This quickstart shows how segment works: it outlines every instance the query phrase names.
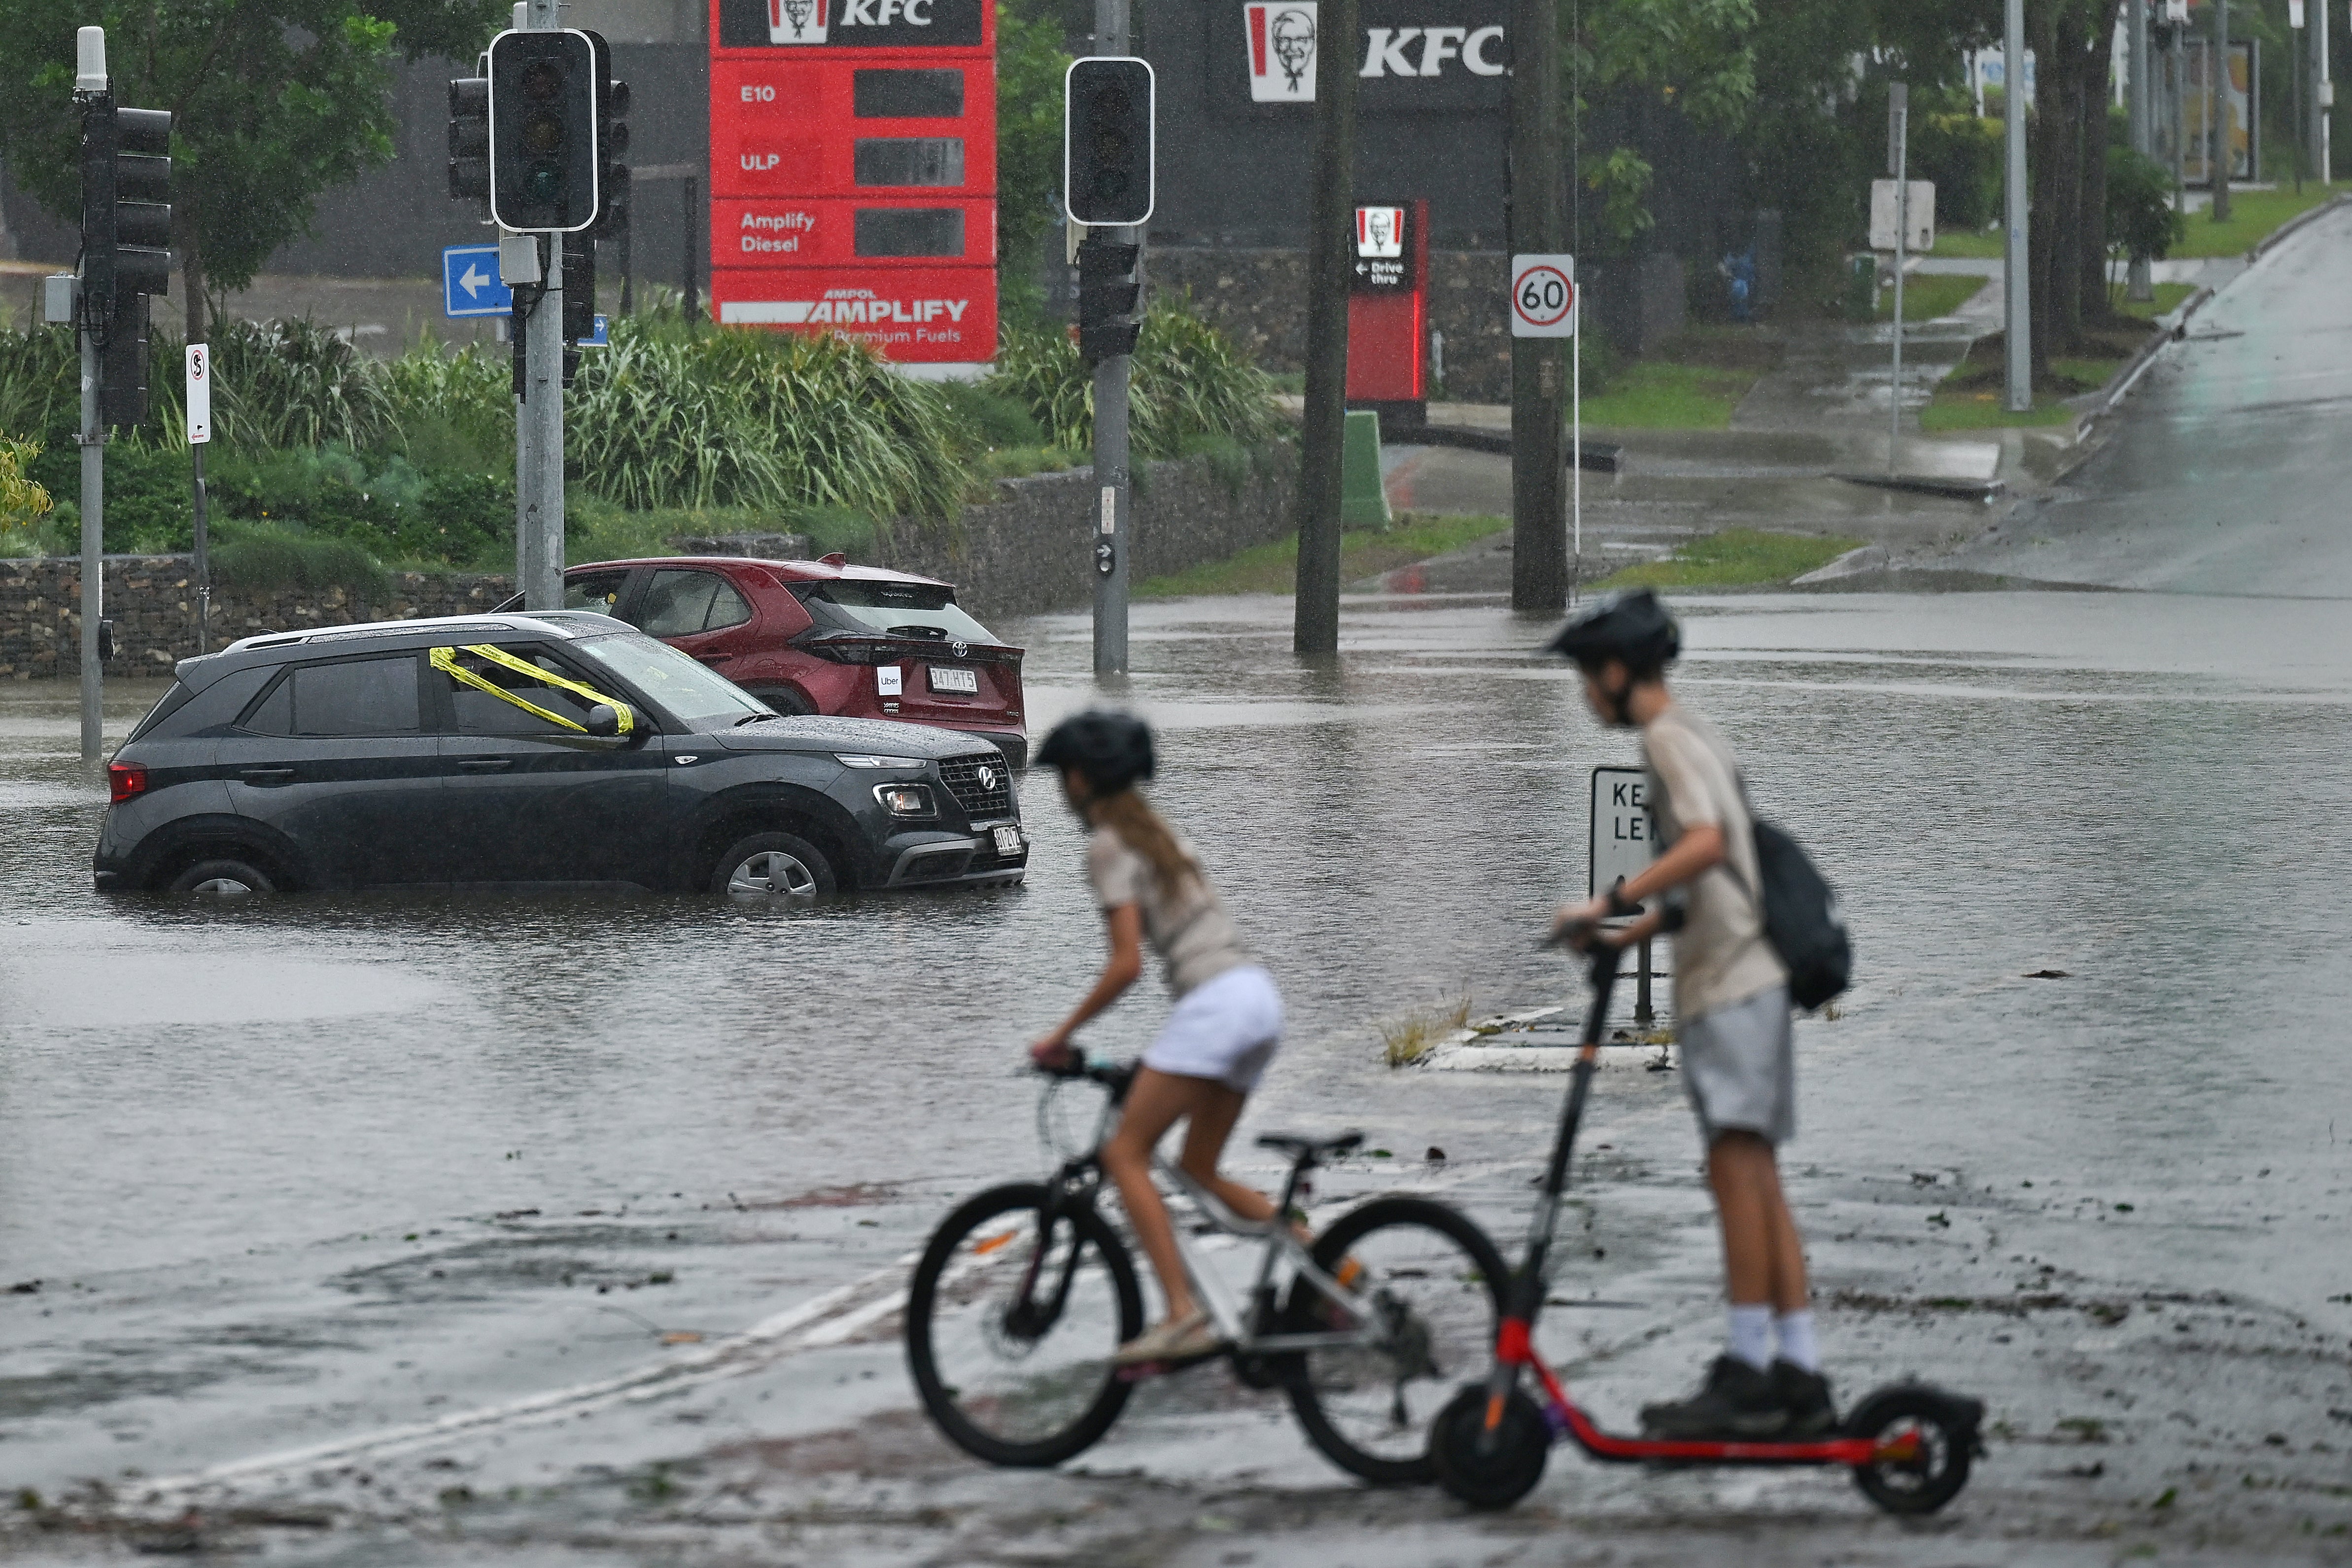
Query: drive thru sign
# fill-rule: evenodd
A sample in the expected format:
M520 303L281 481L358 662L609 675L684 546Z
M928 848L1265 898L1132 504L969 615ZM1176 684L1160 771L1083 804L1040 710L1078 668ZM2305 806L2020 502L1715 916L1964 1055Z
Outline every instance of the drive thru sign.
M1603 766L1592 768L1588 895L1598 896L1622 878L1632 878L1650 864L1655 855L1654 823L1647 799L1647 773L1641 768Z

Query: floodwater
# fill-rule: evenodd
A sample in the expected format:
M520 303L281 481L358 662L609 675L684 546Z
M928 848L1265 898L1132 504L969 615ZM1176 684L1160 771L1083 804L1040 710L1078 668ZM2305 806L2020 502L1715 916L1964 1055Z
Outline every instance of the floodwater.
M1037 846L1025 889L772 913L711 900L284 898L209 909L92 895L87 860L104 797L77 760L71 690L25 685L1 694L0 1289L0 1471L53 1499L96 1479L135 1500L142 1481L482 1409L645 1368L679 1334L714 1342L893 1268L956 1195L1040 1167L1021 1048L1086 987L1101 952L1072 822L1041 779L1023 797ZM2045 1286L2243 1315L2242 1342L2149 1337L2213 1445L2352 1432L2351 1279L2352 1086L2342 1072L2351 903L2352 622L2324 602L2044 593L1694 598L1679 689L1733 740L1760 806L1806 839L1843 892L1861 977L1836 1020L1801 1025L1802 1122L1790 1184L1813 1242L1831 1352L1857 1385L1912 1369L1983 1389L2027 1440L2091 1408L2148 1433L2143 1469L2070 1483L2087 1510L2137 1508L2189 1458L2158 1406L2125 1414L2151 1361L1996 1317L1921 1326L1887 1306ZM1586 716L1569 672L1528 652L1546 630L1479 596L1351 597L1337 662L1294 660L1286 600L1188 601L1138 608L1129 700L1161 730L1160 806L1188 833L1287 994L1294 1031L1244 1128L1362 1126L1390 1155L1336 1173L1329 1199L1404 1183L1441 1186L1515 1246L1559 1080L1387 1068L1377 1024L1467 997L1477 1013L1570 1000L1573 975L1533 943L1549 906L1583 887L1586 770L1634 756ZM1546 1334L1579 1347L1618 1409L1696 1371L1715 1331L1714 1257L1674 1073L1603 1075L1586 1194L1612 1243L1577 1265L1573 1294L1637 1298L1639 1322L1558 1313ZM705 1430L660 1405L605 1420L614 1464L903 1413L911 1402L882 1320L861 1360L776 1361ZM1332 1486L1274 1407L1143 1399L1091 1460L1223 1485ZM1039 727L1093 699L1082 617L1019 625ZM517 1430L446 1462L564 1484L581 1442ZM1782 1494L1851 1515L1852 1489L1805 1477L1668 1495L1760 1508ZM1092 1033L1097 1050L1136 1051L1165 1007L1155 978ZM1599 1482L1561 1457L1544 1492L1598 1508L1653 1481ZM1451 1504L1385 1501L1387 1530L1454 1518ZM917 1430L922 1465L958 1463Z

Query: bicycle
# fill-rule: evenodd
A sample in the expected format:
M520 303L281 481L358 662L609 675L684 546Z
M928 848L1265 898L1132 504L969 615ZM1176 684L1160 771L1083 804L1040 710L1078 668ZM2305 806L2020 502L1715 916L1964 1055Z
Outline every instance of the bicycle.
M1310 1442L1340 1468L1375 1485L1414 1485L1433 1479L1427 1429L1460 1375L1482 1365L1501 1320L1507 1266L1484 1232L1453 1207L1404 1194L1377 1197L1350 1209L1308 1246L1287 1223L1315 1169L1362 1143L1360 1131L1323 1138L1269 1132L1255 1142L1291 1159L1273 1220L1259 1224L1236 1216L1179 1169L1155 1157L1155 1170L1190 1205L1192 1222L1171 1210L1183 1263L1225 1344L1181 1366L1225 1358L1246 1386L1284 1391ZM1108 1090L1090 1146L1067 1154L1050 1179L996 1186L959 1205L935 1231L913 1275L905 1318L909 1366L926 1410L950 1439L981 1460L1004 1467L1052 1467L1085 1451L1109 1430L1142 1377L1180 1370L1180 1363L1122 1370L1109 1357L1145 1327L1142 1293L1128 1244L1097 1205L1104 1183L1097 1152L1134 1075L1132 1066L1087 1062L1075 1054L1070 1068L1050 1071L1038 1114L1048 1145L1055 1091L1079 1079ZM1243 1294L1205 1257L1197 1234L1263 1243L1252 1282Z

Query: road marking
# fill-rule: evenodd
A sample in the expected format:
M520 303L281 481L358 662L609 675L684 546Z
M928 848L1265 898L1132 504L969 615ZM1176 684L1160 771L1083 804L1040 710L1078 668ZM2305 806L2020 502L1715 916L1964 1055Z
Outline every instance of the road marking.
M757 1369L799 1342L803 1344L832 1343L905 1304L904 1288L886 1291L879 1301L856 1305L877 1288L903 1279L920 1255L909 1252L889 1265L764 1319L740 1333L620 1374L457 1414L226 1463L152 1482L148 1492L157 1500L268 1474L397 1454L504 1424L572 1415L623 1401L635 1403ZM813 1338L845 1321L852 1326L824 1341Z

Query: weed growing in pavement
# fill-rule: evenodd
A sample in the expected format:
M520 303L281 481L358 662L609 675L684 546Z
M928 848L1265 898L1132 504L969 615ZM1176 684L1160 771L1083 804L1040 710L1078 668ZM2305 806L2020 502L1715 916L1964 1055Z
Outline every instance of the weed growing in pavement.
M1455 1002L1418 1009L1376 1025L1383 1044L1383 1058L1391 1069L1412 1065L1422 1060L1446 1034L1465 1028L1473 1001L1466 993Z

